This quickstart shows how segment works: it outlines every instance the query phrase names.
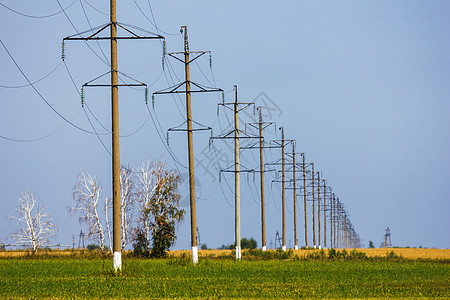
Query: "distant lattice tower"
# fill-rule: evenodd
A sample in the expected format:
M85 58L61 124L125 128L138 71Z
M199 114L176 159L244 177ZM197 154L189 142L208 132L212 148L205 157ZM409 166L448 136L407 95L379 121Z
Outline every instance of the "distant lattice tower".
M84 249L85 247L85 233L83 233L82 229L80 232L78 244L78 248L82 247L80 248Z
M384 240L384 246L385 248L390 247L392 247L391 240L391 231L389 227L387 227Z
M282 246L282 238L280 236L278 231L276 232L275 241L275 249L277 249L277 242L278 244L280 249Z

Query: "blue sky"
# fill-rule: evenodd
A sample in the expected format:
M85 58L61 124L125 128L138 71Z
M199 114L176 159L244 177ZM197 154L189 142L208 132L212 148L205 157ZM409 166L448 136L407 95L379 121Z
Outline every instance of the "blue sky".
M450 172L449 114L450 110L450 4L446 1L237 1L216 2L196 1L165 1L152 3L154 18L167 40L168 51L181 51L183 43L179 30L182 25L188 25L191 50L211 50L213 65L211 72L207 56L192 67L192 81L224 88L227 99L232 100L232 86L238 84L240 99L276 109L267 119L285 127L286 138L297 140L297 151L306 153L308 161L313 161L348 210L352 221L365 246L371 239L377 246L382 242L385 228L391 227L393 245L449 248ZM96 135L83 132L68 124L50 109L31 87L10 88L28 84L2 46L0 52L0 135L7 138L28 140L49 136L32 142L17 142L0 138L1 155L0 182L1 191L0 239L6 243L16 224L6 217L13 215L19 195L27 189L36 193L56 219L59 229L55 242L69 245L81 229L76 218L68 216L67 207L73 205L71 193L81 167L96 176L103 186L102 198L111 196L111 159ZM66 65L76 84L76 90L61 60L61 38L77 33L63 13L48 18L29 18L10 11L5 6L30 16L45 16L61 11L57 1L2 1L0 8L0 35L2 41L28 78L33 82L56 70L34 86L55 110L81 128L92 131L89 119L99 134L107 132L100 126L110 127L110 98L108 89L86 88L85 100L91 110L87 118L81 107L79 92L82 84L108 71L101 49L108 58L109 44L90 42L91 50L82 42L66 42ZM120 93L121 162L135 167L148 158L164 160L183 175L187 173L186 137L184 133L170 134L170 148L181 164L175 163L164 146L166 130L184 122L183 99L169 96L156 96L155 103L156 126L149 118L143 91L123 88ZM215 152L208 147L209 133L195 135L196 174L198 187L198 224L202 243L214 248L234 241L233 179L230 173L219 183L218 168L225 168L234 155L223 141L215 141ZM163 89L183 77L182 65L173 60L161 71L161 44L157 41L120 41L119 46L119 70L150 85L149 92ZM77 30L82 31L108 22L109 1L59 0L65 11ZM242 237L255 237L260 245L260 221L258 180L242 175ZM232 116L223 109L217 117L217 103L222 97L212 94L193 97L193 116L196 121L214 128L214 135L226 129ZM135 0L139 7L132 1L118 1L118 21L156 32L147 0ZM266 179L268 247L281 227L281 188L269 174ZM177 249L190 249L189 220L187 216L178 228ZM292 193L287 191L288 247L293 246ZM244 152L241 162L250 168L257 166L257 153ZM279 151L265 152L268 161L279 159ZM299 245L304 245L303 223L299 221ZM99 137L109 151L111 142L107 134ZM277 139L280 135L269 129L266 139ZM252 112L242 117L241 123L252 121ZM186 186L182 185L183 198L188 196ZM299 203L299 220L303 218L302 207ZM262 91L267 99L258 98Z

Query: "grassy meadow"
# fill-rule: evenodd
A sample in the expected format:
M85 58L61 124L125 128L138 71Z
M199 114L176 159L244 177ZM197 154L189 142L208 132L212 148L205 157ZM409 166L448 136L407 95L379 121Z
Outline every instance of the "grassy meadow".
M232 258L230 251L214 254L204 252L198 265L193 266L189 256L181 254L164 259L150 259L124 258L122 272L115 274L112 269L112 259L108 256L74 253L70 255L0 256L0 299L126 299L173 298L361 298L450 298L450 266L448 258L439 260L423 259L418 260L406 259L392 254L371 258L354 250L352 257L349 251L347 256L330 258L326 250L323 257L319 251L312 252L317 254L302 256L292 252L286 256L271 250L270 256L263 257L260 252L245 253L243 261L235 262Z

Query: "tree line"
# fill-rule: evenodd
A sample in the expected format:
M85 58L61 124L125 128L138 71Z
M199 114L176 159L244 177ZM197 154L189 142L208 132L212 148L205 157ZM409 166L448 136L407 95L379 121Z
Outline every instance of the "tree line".
M175 242L175 225L184 218L185 212L179 205L181 196L179 192L180 176L173 170L168 168L164 162L152 161L148 159L137 168L127 167L121 167L120 177L121 185L121 245L123 250L132 243L135 254L139 255L159 257L164 256L166 252ZM86 238L98 244L102 252L112 251L112 237L111 233L112 225L112 198L105 197L104 203L101 199L102 184L95 177L82 169L72 190L73 200L76 204L67 208L71 216L77 216L80 224L87 227ZM18 244L29 246L34 253L56 235L57 227L52 216L47 212L34 193L27 190L20 196L16 210L17 216L10 217L18 222L16 231L10 235Z

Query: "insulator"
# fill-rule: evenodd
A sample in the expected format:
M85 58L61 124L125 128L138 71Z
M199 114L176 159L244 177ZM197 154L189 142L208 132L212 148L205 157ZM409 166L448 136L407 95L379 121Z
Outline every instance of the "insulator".
M252 171L253 175L253 182L255 182L255 173L256 172Z
M212 139L210 139L209 142L209 150L211 150L212 143Z
M224 104L225 100L225 94L226 93L222 92L222 101Z
M209 56L210 68L212 68L212 57L211 52Z
M148 103L148 89L146 86L145 91L145 102L147 106Z
M62 44L62 57L61 55L63 62L65 59L65 43L63 39Z
M211 127L211 140L213 137L213 129Z
M163 43L163 58L166 54L166 41L164 38Z
M154 94L152 94L152 95L152 107L154 110L155 98Z
M219 106L217 106L217 116L219 116L219 112L220 110Z
M83 108L84 106L84 102L85 98L84 91L84 87L82 87L81 90L81 104Z
M166 136L167 144L168 146L169 144L169 132L167 132L167 138Z
M253 107L253 115L256 115L256 108L254 104Z
M165 67L165 58L163 55L162 60L162 68L164 71Z
M221 183L221 174L222 174L219 170L219 183Z
M249 172L247 172L247 181L249 181Z

